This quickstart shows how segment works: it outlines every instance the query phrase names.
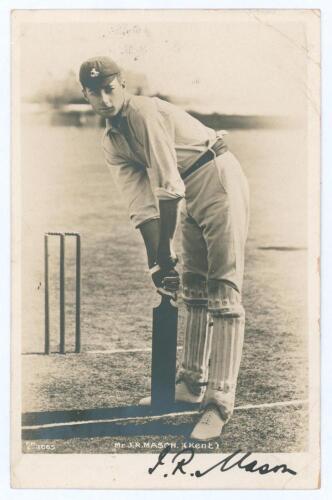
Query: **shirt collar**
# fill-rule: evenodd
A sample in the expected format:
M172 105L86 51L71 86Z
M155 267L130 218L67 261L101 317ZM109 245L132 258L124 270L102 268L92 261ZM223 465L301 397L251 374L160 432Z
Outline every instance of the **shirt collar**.
M126 94L123 106L120 112L112 119L106 119L106 132L107 136L110 132L120 133L120 126L123 119L127 117L127 115L129 103L131 96L128 94Z

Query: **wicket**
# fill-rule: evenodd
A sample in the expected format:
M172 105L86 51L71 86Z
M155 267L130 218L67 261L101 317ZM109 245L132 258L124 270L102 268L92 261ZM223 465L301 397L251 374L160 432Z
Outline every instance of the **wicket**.
M60 262L59 277L60 299L59 304L60 318L60 346L59 350L60 354L66 354L65 335L65 262L65 243L66 237L75 237L76 241L76 264L75 313L75 353L79 353L81 349L80 307L81 295L81 239L79 233L65 232L66 233L54 232L49 232L44 234L44 255L45 291L45 341L44 354L50 354L50 316L49 293L49 237L54 236L59 237L60 247Z

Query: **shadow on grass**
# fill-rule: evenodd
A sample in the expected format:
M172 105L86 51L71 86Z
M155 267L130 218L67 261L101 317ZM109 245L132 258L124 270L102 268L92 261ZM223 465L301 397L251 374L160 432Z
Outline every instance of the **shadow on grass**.
M146 436L155 435L164 436L168 435L177 436L184 436L189 435L192 429L192 424L175 424L160 422L154 422L148 421L144 423L135 423L103 422L85 423L79 425L65 424L55 427L28 429L23 429L22 434L22 439L32 440L41 439L64 439L79 438L120 436L124 437L137 436Z
M260 246L256 248L260 249L258 250L263 250L267 251L271 250L276 251L304 251L308 249L305 247L287 246Z
M190 427L186 424L175 425L167 423L148 421L146 423L128 422L127 419L141 417L139 418L167 415L174 413L198 410L199 405L195 404L177 403L178 404L163 406L124 406L120 407L80 410L33 412L22 414L22 425L31 428L23 428L22 433L22 439L49 439L81 437L94 437L124 435L128 436L157 434L162 435L172 434L173 435L182 435L188 433ZM124 422L118 421L105 422L114 419L124 419Z

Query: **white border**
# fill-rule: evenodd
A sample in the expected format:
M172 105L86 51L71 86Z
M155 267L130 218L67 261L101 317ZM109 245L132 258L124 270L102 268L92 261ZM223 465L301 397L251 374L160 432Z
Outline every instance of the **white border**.
M331 309L329 297L331 290L331 268L328 264L329 251L332 247L331 222L329 216L332 212L331 199L332 172L327 166L331 164L331 102L328 98L328 89L332 89L331 66L331 19L331 7L328 2L286 1L279 0L278 2L262 1L251 2L227 1L183 2L170 0L166 2L141 2L125 1L121 2L121 8L154 8L159 7L210 8L322 8L323 59L324 67L323 92L323 187L322 191L323 201L323 243L322 250L323 268L322 283L323 287L322 306L323 315L322 319L323 335L322 345L323 367L323 435L322 443L323 459L322 467L323 489L319 491L288 492L292 498L327 498L327 493L331 488L327 472L332 464L327 457L332 456L331 443L331 427L328 426L327 415L331 413L331 392L327 381L331 379L332 374L330 356L332 344L327 325L331 326ZM1 197L1 233L2 237L1 266L2 271L1 288L1 310L5 310L5 315L1 314L1 327L7 334L2 340L2 347L0 351L1 381L6 383L6 389L1 390L3 400L0 424L1 469L0 484L4 498L14 498L19 495L25 498L45 498L45 491L13 491L8 488L9 480L8 462L9 452L9 442L7 429L9 428L9 403L6 409L9 398L9 274L8 266L9 260L9 134L9 100L3 97L2 102L0 135L1 139ZM68 2L48 0L47 5L41 1L17 1L7 2L2 0L0 8L1 58L2 78L0 79L1 97L9 95L9 21L8 14L10 9L67 8ZM47 492L48 498L77 498L82 495L91 498L106 496L116 492L56 490ZM120 2L100 1L79 1L71 0L70 9L97 8L120 8ZM249 491L245 492L227 491L227 498L257 498L261 495L266 495L265 491ZM156 496L155 492L126 492L115 493L119 497L134 495L144 497L150 494ZM287 492L269 492L269 498L279 498ZM187 496L185 492L171 492L174 498ZM213 497L224 493L207 491L204 495ZM159 498L170 493L165 491L158 494ZM198 494L192 491L190 495Z

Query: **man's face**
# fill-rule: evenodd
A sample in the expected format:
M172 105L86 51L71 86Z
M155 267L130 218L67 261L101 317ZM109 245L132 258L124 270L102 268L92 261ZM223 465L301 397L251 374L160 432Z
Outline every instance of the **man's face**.
M106 85L100 88L96 89L85 88L83 92L88 101L95 111L97 113L101 116L105 118L111 118L116 116L121 110L123 106L125 97L125 92L124 87L116 77L115 79Z

